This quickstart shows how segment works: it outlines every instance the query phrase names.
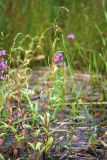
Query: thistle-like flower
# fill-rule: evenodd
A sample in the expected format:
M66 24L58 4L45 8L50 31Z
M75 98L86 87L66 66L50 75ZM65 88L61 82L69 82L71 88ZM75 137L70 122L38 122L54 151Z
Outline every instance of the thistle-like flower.
M75 35L71 33L69 34L68 34L67 38L71 41L73 41L75 39Z
M54 61L57 67L63 66L62 65L64 61L64 56L63 51L59 51L54 57Z

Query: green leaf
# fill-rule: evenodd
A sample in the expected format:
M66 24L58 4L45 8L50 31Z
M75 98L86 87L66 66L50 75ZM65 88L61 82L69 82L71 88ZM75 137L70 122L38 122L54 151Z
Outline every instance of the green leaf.
M35 150L35 147L33 143L28 142L28 143L33 150Z
M40 148L42 144L41 142L37 142L36 146L36 150L40 151Z
M105 148L107 148L107 144L103 141L101 141L101 142Z
M36 111L38 114L38 101L37 101L34 106L35 113Z
M25 124L22 126L25 128L31 128L32 129L31 125Z
M18 142L19 142L24 139L24 136L20 135L16 135L15 137Z
M9 126L14 133L17 132L17 129L14 128L16 127L10 126Z
M5 160L2 154L0 152L0 160Z
M42 127L45 132L48 133L48 130L44 127Z
M39 135L41 130L39 129L34 133L35 137L37 137Z
M44 117L40 115L39 116L43 123L45 123Z
M91 137L90 135L89 142L92 142L96 140L96 138L93 134Z
M1 137L5 135L7 133L1 133L0 136Z
M0 122L6 127L4 128L9 128L9 125L4 122Z
M46 153L52 145L53 141L53 137L49 137L45 147Z
M105 136L107 136L107 130L105 133Z

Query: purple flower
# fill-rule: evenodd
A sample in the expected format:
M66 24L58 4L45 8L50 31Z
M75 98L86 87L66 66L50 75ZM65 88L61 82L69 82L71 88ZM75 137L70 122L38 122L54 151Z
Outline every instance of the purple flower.
M4 55L5 57L6 51L5 50L1 50L0 53L0 80L4 80L4 76L5 66Z
M4 75L1 75L0 78L0 80L4 80Z
M60 61L63 62L64 60L64 56L62 52L60 52L59 55Z
M59 51L54 57L54 62L55 62L57 66L62 66L64 59L63 51Z
M55 63L59 62L59 55L55 55L54 60Z
M68 34L67 38L72 41L73 40L75 39L75 35L71 33L72 34Z
M6 54L6 50L1 50L0 52L0 56L4 56Z
M3 58L0 63L0 68L4 69L5 67L5 63Z

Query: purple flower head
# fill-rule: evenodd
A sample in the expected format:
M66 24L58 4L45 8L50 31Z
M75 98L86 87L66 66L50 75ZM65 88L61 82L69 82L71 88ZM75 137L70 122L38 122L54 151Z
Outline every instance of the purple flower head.
M0 63L0 68L4 69L5 67L5 63L3 58Z
M4 75L1 75L0 78L0 80L4 81Z
M67 38L72 41L73 40L75 39L75 35L71 33L72 34L68 34Z
M4 80L4 78L5 66L4 55L5 57L6 51L5 50L1 50L0 53L0 80Z
M54 62L55 62L57 66L62 66L64 59L63 51L59 51L54 57Z
M0 52L0 56L4 56L6 54L6 50L1 50Z
M64 57L63 52L60 52L59 55L60 61L63 62L64 61Z
M59 62L59 56L57 55L55 55L54 60L55 63Z

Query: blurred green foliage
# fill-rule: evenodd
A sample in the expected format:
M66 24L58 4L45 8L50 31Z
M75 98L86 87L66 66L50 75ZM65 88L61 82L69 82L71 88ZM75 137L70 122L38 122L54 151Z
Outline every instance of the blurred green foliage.
M89 56L89 52L93 50L93 52L101 52L102 50L102 39L103 37L106 43L107 37L106 39L107 33L107 20L105 16L107 7L107 1L105 0L88 0L90 1L84 0L40 0L0 0L0 32L2 32L1 36L0 37L0 48L5 48L9 51L12 46L14 38L18 33L22 33L21 36L22 38L26 35L28 34L34 37L36 36L40 36L49 26L51 26L57 16L57 23L64 31L65 40L66 38L68 33L74 33L76 36L76 40L78 41L79 47L77 44L75 50L73 50L73 52L78 53L73 60L76 62L77 57L81 59L81 52L85 52L83 53L83 58L86 51L88 56L88 57L84 58L83 63L86 63L84 66L86 65L90 55ZM50 51L50 47L52 43L52 33L48 34L45 40L45 49L44 54L49 55ZM59 9L60 7L64 7L68 9L70 11L69 12ZM101 34L99 34L98 29L98 28L101 30ZM81 51L80 50L81 47Z

